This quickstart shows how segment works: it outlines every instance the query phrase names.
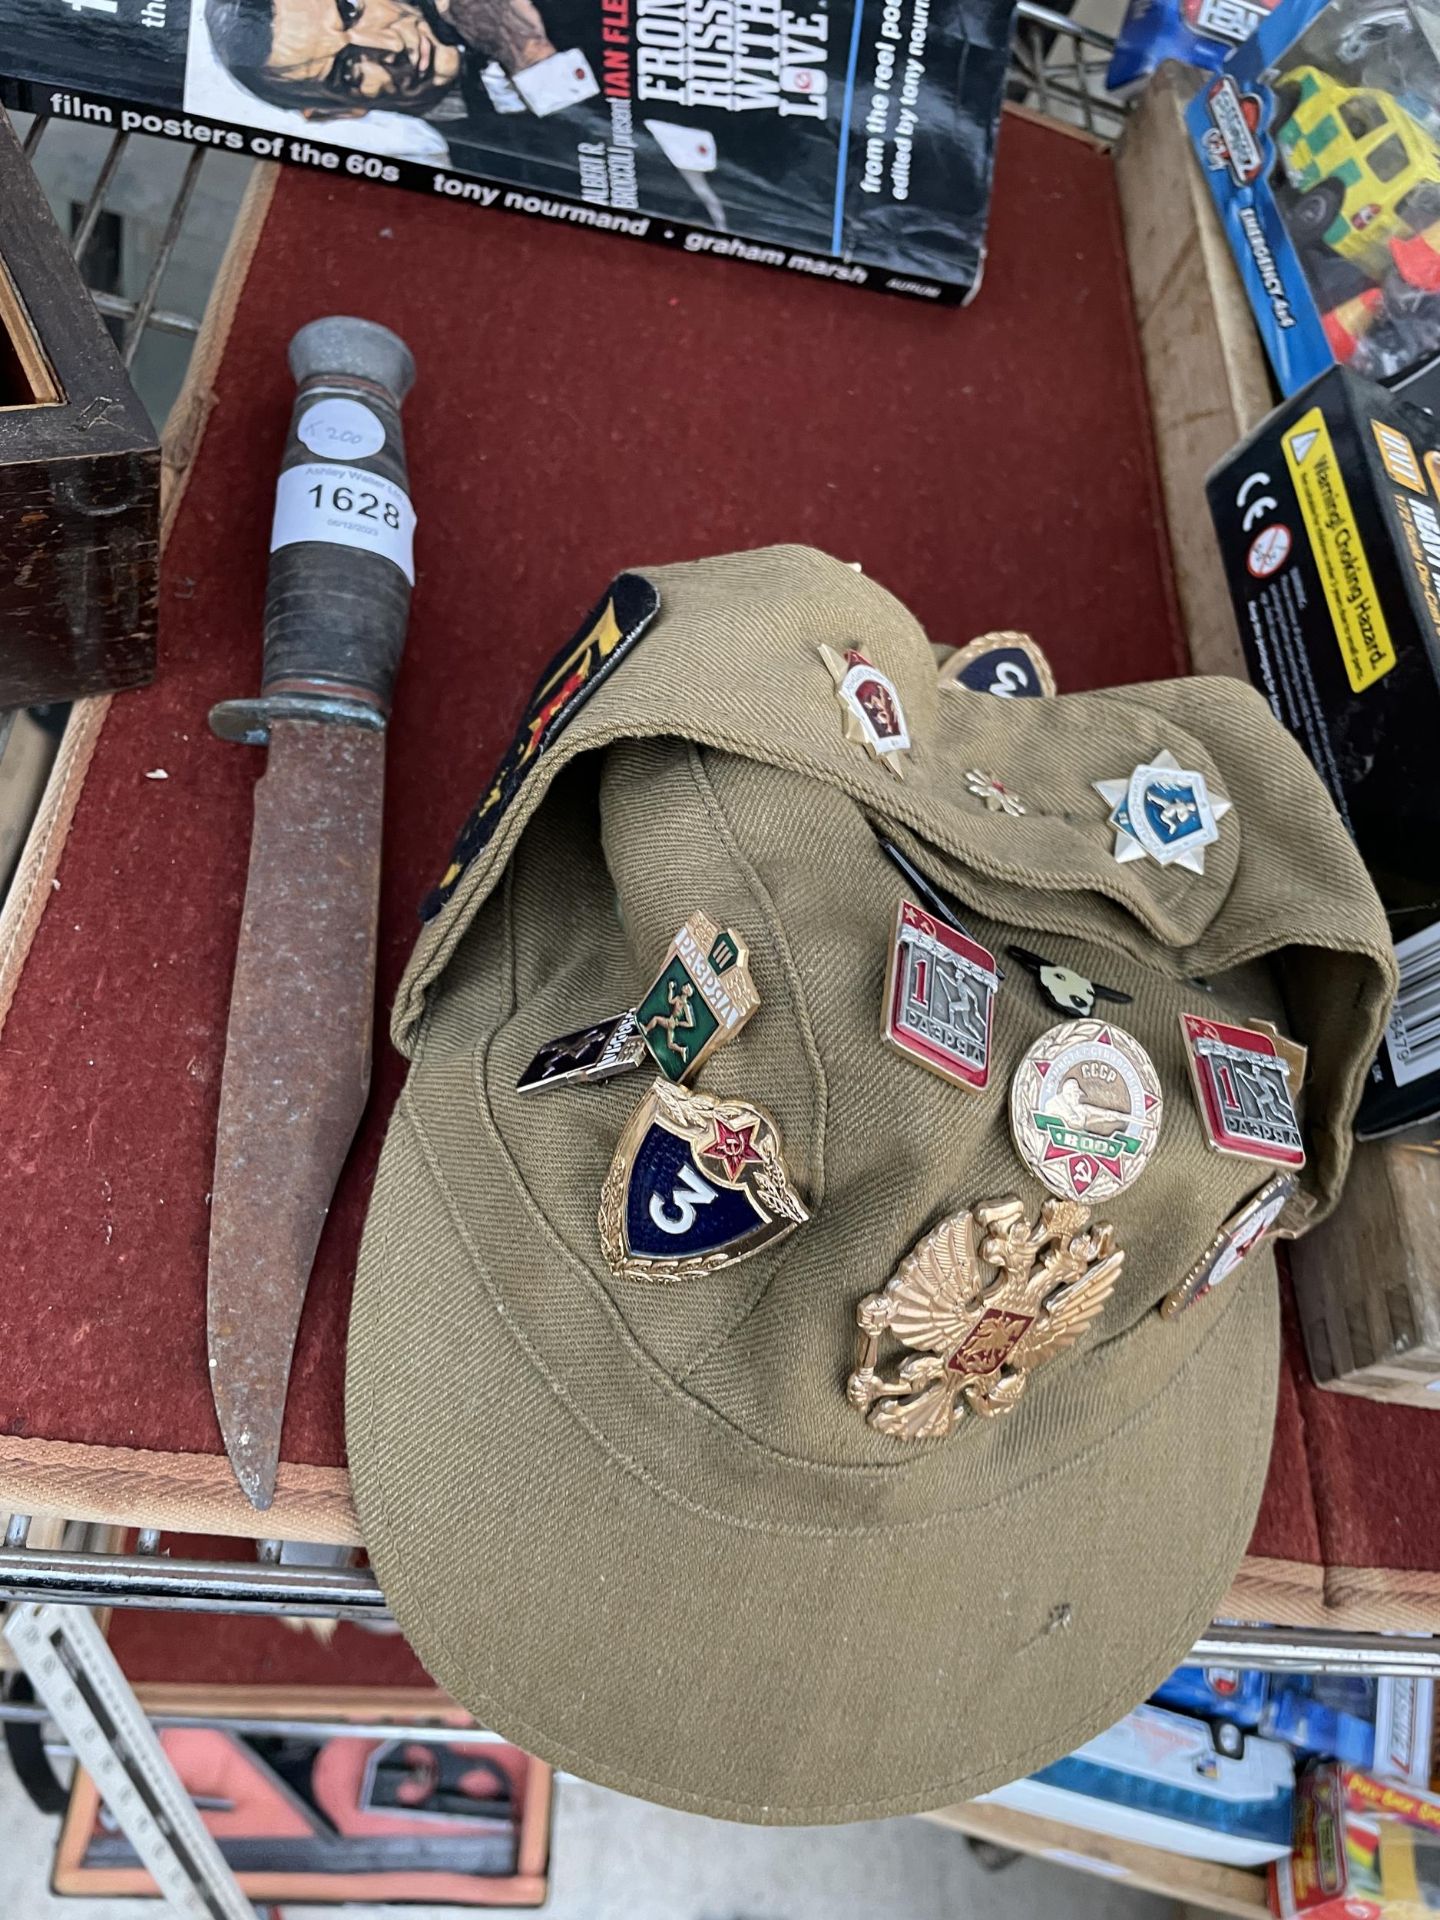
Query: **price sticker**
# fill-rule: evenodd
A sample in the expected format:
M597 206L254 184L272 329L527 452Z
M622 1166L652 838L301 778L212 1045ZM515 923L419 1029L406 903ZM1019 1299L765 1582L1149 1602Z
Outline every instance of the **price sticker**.
M340 461L371 457L384 448L386 436L383 424L367 406L346 397L327 397L316 402L302 414L296 428L297 436L310 451L324 458Z
M295 465L282 472L278 483L270 551L300 542L315 541L378 553L400 567L410 585L414 585L413 540L416 516L407 494L395 483L367 470L328 461Z

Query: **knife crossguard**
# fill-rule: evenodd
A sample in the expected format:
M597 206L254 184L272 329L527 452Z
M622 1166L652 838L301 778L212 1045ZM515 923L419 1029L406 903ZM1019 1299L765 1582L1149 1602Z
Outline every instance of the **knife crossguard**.
M408 550L413 523L400 410L414 379L414 363L406 344L386 327L338 315L311 322L294 335L288 356L298 387L279 479L266 597L263 671L259 698L224 701L211 710L210 726L221 738L265 745L272 721L284 718L384 728L405 638L413 573Z

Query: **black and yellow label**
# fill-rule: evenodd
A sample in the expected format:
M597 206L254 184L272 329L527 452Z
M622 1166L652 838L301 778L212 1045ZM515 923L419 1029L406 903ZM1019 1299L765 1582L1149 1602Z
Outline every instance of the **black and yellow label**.
M1359 693L1371 687L1395 666L1397 657L1381 607L1340 466L1322 410L1318 406L1311 409L1283 435L1284 452L1352 690Z
M1418 494L1426 495L1427 487L1414 446L1405 434L1389 424L1378 420L1371 420L1371 427L1383 463L1392 480Z
M1413 565L1416 582L1433 632L1440 639L1440 517L1431 501L1412 500L1408 495L1393 493L1390 498Z

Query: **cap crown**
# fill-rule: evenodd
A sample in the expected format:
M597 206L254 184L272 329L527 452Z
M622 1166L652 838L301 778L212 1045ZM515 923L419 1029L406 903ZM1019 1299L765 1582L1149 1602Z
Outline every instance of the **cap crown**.
M1371 888L1313 772L1255 694L1237 682L1192 680L1043 700L1007 701L937 688L934 654L914 620L877 585L814 552L781 550L651 574L662 604L655 626L556 740L418 948L397 1013L397 1035L422 1061L410 1088L417 1113L453 1127L457 1066L531 1216L530 1241L506 1262L516 1313L564 1323L573 1289L596 1296L641 1365L765 1449L813 1465L935 1472L858 1418L842 1392L855 1344L855 1307L942 1218L1015 1194L1035 1219L1046 1195L1015 1154L1007 1109L1012 1071L1056 1016L1023 968L1012 966L995 1002L989 1087L962 1092L882 1044L880 1014L894 915L907 887L877 843L882 832L961 905L968 931L1001 960L1016 941L1131 994L1117 1019L1151 1054L1167 1094L1161 1144L1136 1186L1097 1207L1128 1257L1101 1327L1041 1379L1017 1423L989 1423L946 1454L945 1476L984 1480L992 1452L1052 1446L1045 1401L1074 1424L1067 1372L1094 1374L1096 1348L1141 1326L1264 1173L1209 1151L1190 1093L1178 1015L1294 1021L1310 1044L1311 1190L1327 1206L1344 1172L1350 1115L1386 1002L1388 944ZM639 1001L682 922L697 908L747 941L761 1010L700 1072L706 1092L760 1104L777 1122L789 1171L812 1216L803 1228L741 1262L670 1287L614 1277L600 1253L595 1205L618 1139L646 1084L643 1074L536 1098L515 1091L522 1069L545 1040ZM1234 803L1200 873L1113 858L1109 810L1093 788L1167 752ZM898 688L912 745L902 781L848 737L821 646L862 651ZM965 777L980 766L1023 799L1023 814L990 810ZM483 1234L494 1202L479 1180L457 1194ZM1173 1358L1156 1325L1150 1344L1162 1372Z

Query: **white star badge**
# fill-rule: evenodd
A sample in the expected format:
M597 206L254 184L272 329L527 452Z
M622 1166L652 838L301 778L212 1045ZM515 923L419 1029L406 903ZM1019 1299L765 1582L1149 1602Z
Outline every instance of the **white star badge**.
M1162 866L1176 865L1198 874L1204 873L1204 849L1219 839L1219 824L1233 804L1217 790L1213 796L1202 773L1184 769L1168 749L1150 762L1137 766L1127 778L1094 782L1094 788L1111 809L1107 824L1115 829L1114 857L1120 864L1149 856Z

